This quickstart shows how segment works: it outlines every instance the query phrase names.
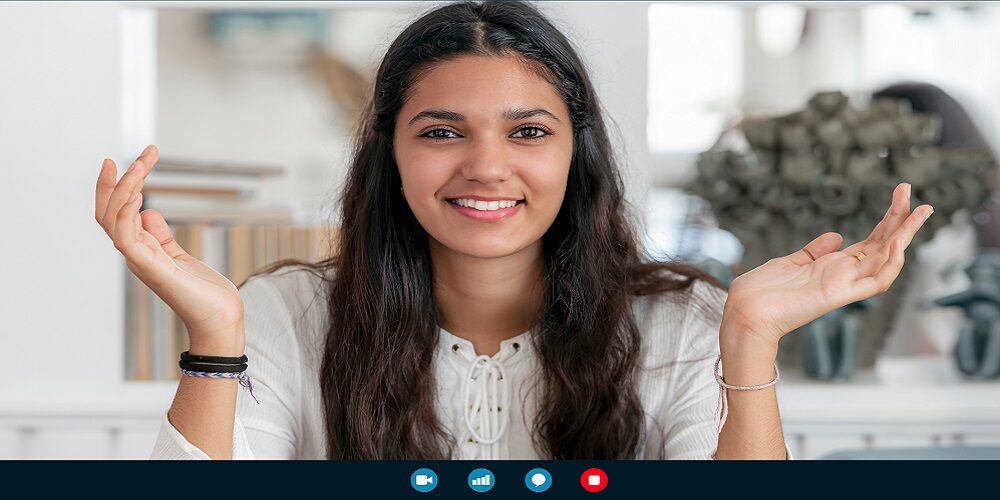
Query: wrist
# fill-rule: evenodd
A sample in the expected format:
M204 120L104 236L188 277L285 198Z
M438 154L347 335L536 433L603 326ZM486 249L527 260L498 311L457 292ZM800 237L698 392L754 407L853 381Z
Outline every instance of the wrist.
M739 310L727 304L723 312L720 330L720 349L735 351L748 351L756 353L765 353L773 351L776 356L779 341L784 334L776 329L760 326L760 322L753 321Z
M216 332L201 334L190 332L190 346L189 353L199 355L208 355L234 357L240 356L245 353L245 344L242 326L237 331L225 332Z
M765 335L746 327L741 327L734 323L724 323L720 331L720 350L722 358L722 370L724 379L728 384L739 385L756 385L768 382L774 377L774 368L778 352L778 346L776 341L772 341Z

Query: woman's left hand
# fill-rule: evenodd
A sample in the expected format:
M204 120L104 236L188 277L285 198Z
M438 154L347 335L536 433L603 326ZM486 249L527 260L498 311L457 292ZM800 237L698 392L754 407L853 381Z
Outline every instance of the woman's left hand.
M866 239L841 250L842 236L834 231L823 234L795 253L771 260L734 280L730 285L723 316L722 335L754 338L721 338L722 344L742 343L748 339L775 349L782 336L838 308L886 292L897 277L904 263L904 250L933 211L931 205L922 205L910 212L910 184L902 183L895 188L891 205L885 216Z

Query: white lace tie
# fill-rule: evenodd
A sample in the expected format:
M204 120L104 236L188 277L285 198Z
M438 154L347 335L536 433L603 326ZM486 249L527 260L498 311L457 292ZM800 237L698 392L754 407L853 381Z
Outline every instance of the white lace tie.
M479 355L473 361L469 368L463 383L463 393L465 416L464 420L468 431L482 446L483 454L482 459L500 459L499 442L507 428L509 417L509 385L503 365L497 360L485 355Z

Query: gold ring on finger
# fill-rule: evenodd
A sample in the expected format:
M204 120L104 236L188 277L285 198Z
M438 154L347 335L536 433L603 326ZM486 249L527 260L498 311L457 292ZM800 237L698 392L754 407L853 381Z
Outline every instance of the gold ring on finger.
M859 262L863 260L866 256L864 253L859 251L854 254L854 256Z

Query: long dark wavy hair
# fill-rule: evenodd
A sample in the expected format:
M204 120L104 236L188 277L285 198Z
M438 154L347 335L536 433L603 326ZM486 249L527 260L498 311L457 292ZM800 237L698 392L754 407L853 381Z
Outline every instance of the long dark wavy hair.
M544 303L535 328L541 379L535 384L540 396L532 435L538 455L554 459L634 459L643 433L643 412L635 389L641 337L630 307L632 297L682 291L699 278L717 284L712 277L684 264L644 261L625 209L624 188L594 88L578 55L566 37L533 6L524 2L455 3L432 9L407 27L390 46L377 72L374 89L356 131L353 156L341 197L341 225L329 259L314 263L291 260L280 261L254 274L270 273L288 265L304 264L328 281L329 324L319 376L324 404L328 454L330 459L452 459L456 444L435 413L435 380L432 364L439 332L427 235L400 194L401 179L393 156L392 130L408 91L431 65L466 55L515 56L538 69L566 101L573 124L574 147L564 201L555 220L542 238L544 255Z

